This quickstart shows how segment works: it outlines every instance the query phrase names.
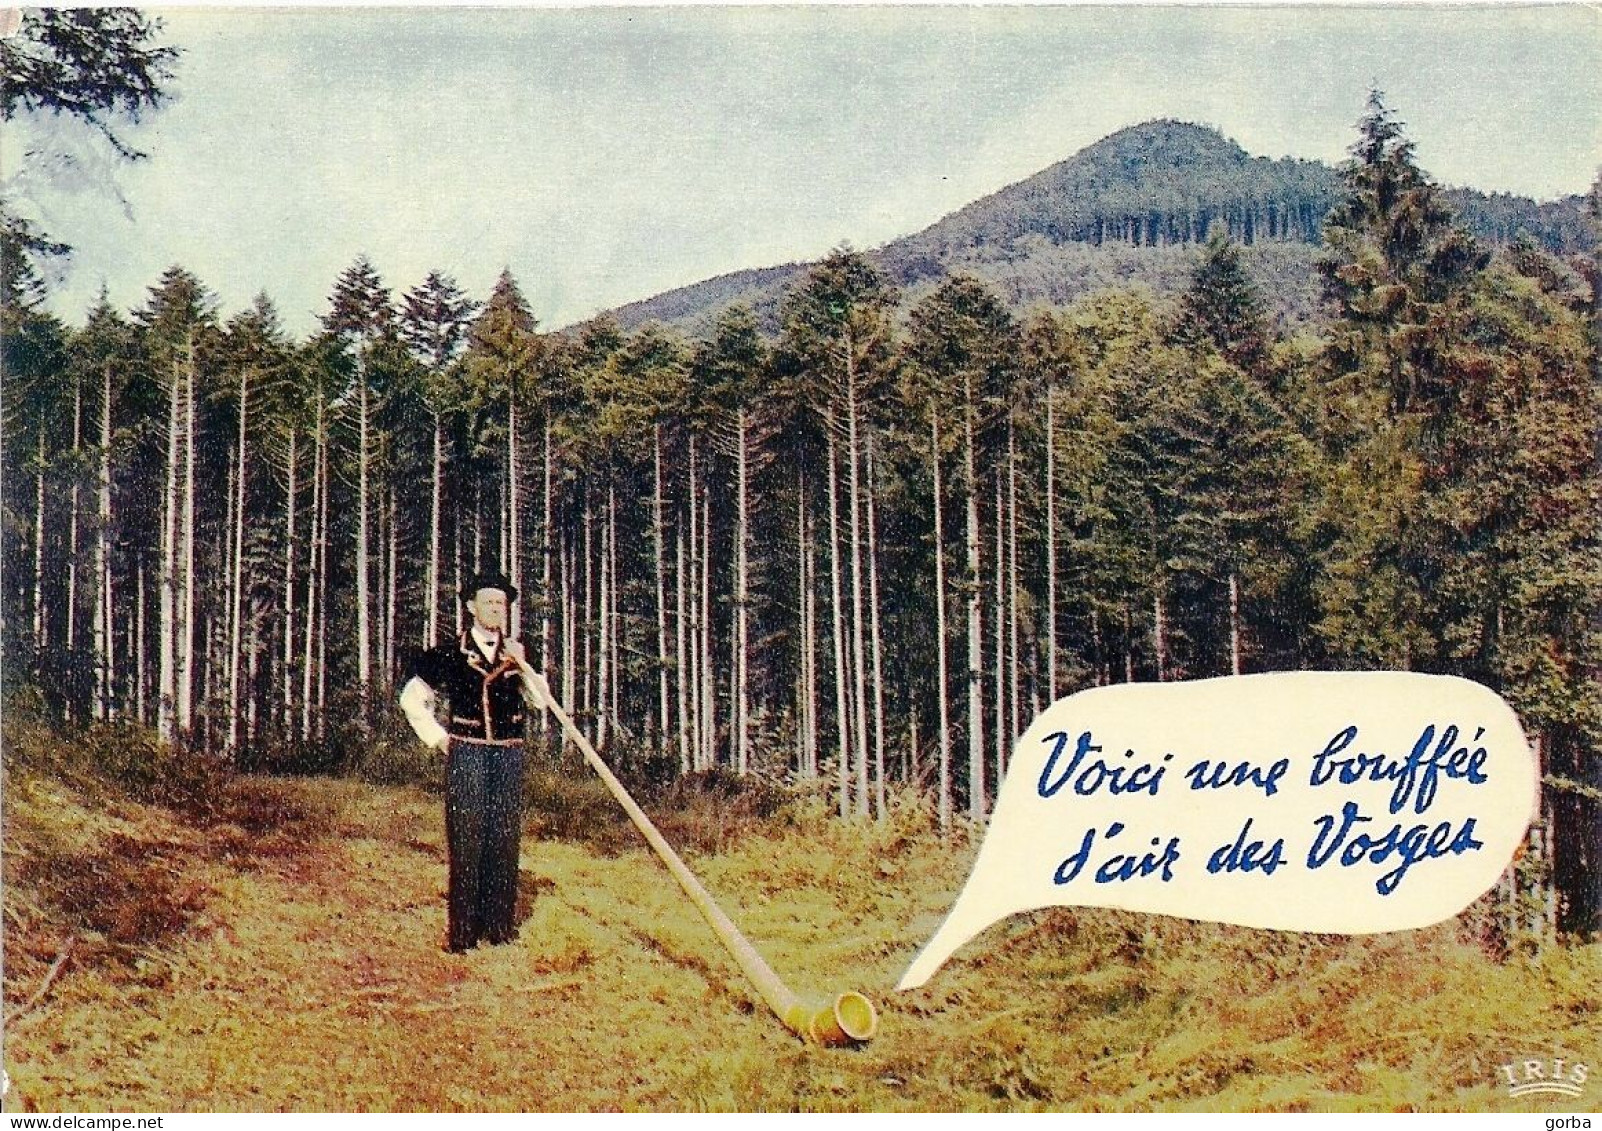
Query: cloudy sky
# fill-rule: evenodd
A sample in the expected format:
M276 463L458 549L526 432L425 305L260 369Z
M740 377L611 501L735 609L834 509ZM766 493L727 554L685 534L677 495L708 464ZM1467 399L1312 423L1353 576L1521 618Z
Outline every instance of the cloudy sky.
M1586 191L1602 162L1602 14L1595 6L1501 8L821 7L482 9L151 9L165 21L164 40L182 49L174 103L129 133L150 160L112 168L85 138L52 121L6 123L1 158L9 198L78 250L52 302L75 324L103 284L119 308L137 307L165 267L180 262L213 288L226 316L265 290L296 335L313 328L336 274L364 253L398 293L438 267L480 298L509 265L547 328L727 270L819 256L841 240L866 248L923 227L974 198L1028 176L1123 126L1162 116L1215 125L1254 154L1341 160L1371 84L1378 84L1406 124L1424 168L1440 181L1545 198Z

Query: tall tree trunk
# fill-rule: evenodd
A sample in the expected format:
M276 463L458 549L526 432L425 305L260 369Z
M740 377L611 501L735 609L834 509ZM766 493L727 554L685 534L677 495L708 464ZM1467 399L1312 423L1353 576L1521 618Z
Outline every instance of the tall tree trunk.
M182 529L182 574L177 719L178 732L188 735L193 726L193 695L196 672L196 637L195 594L196 590L195 457L196 408L194 344L190 337L185 379Z
M1008 733L1006 643L1005 629L1007 620L1005 577L1005 532L1002 482L1002 468L996 467L993 474L994 490L993 509L995 533L993 570L994 617L993 650L995 720L994 725L995 748L993 753L996 791L1000 790L1011 742Z
M908 712L908 740L903 759L901 778L904 783L921 784L921 759L918 705L914 697L908 696L907 700Z
M666 595L665 529L663 506L662 426L659 421L653 428L654 473L652 505L652 529L655 560L656 609L657 615L657 659L660 745L665 748L669 740L671 723Z
M551 608L552 570L554 550L554 535L553 512L554 506L552 424L550 411L548 407L543 416L543 491L541 554L542 607L541 622L541 669L548 680L554 681L554 630ZM541 711L540 726L542 734L547 733L551 725L551 714Z
M808 759L809 773L815 777L819 771L819 748L821 736L821 689L819 655L819 643L818 590L815 518L808 507L804 513L805 535L804 565L806 573L807 622L806 633L808 664Z
M850 740L849 711L845 653L845 632L838 522L838 477L836 465L835 425L832 412L826 414L825 431L827 439L829 538L832 606L831 611L831 631L834 652L838 767L839 814L843 819L850 813Z
M282 727L286 737L292 729L294 716L293 671L296 616L295 611L295 571L297 476L297 429L292 425L289 432L286 465L285 519L284 536L282 689Z
M1153 600L1153 614L1154 618L1153 635L1157 679L1160 683L1166 679L1166 633L1162 595L1159 581L1154 585Z
M620 634L622 619L620 601L621 585L619 579L619 565L615 487L608 483L608 575L610 582L609 619L611 671L609 710L614 726L624 727L621 706L621 691L624 673Z
M41 653L47 647L45 609L43 591L44 561L45 496L46 441L44 424L41 420L38 431L35 468L35 504L33 546L33 584L32 588L33 640L36 653ZM176 431L170 433L176 443Z
M112 517L111 462L112 423L112 368L107 364L103 373L99 446L100 460L97 488L96 587L97 596L93 629L97 679L96 718L105 719L114 715L114 611L110 544Z
M880 596L877 563L878 549L875 494L877 481L874 443L870 440L868 447L867 538L867 557L869 573L869 596L874 708L874 761L876 813L881 820L886 816L885 717L883 685L882 642L880 616Z
M744 771L739 768L738 761L739 690L742 680L737 635L738 609L731 609L729 618L730 630L727 642L729 657L728 690L729 702L729 734L728 759L735 772L743 775Z
M472 573L477 574L483 571L482 552L483 530L482 505L482 480L475 474L473 481L474 505L472 517Z
M806 776L806 717L807 677L806 591L804 500L800 487L805 479L798 471L798 487L796 499L796 621L796 673L794 710L795 732L795 769L797 776Z
M610 601L611 597L610 570L610 511L612 495L609 483L607 520L603 521L600 535L601 545L600 549L597 640L596 743L603 749L606 745L609 728L609 720L611 665Z
M697 438L692 432L689 442L688 520L687 551L689 623L689 662L691 726L691 768L697 770L704 768L705 726L705 706L701 668L703 657L702 639L704 631L701 609L698 559L700 554L698 456Z
M969 816L976 821L983 820L987 809L984 776L984 735L982 665L982 619L981 608L982 588L976 452L975 409L970 377L965 376L965 443L964 466L967 492L966 505L966 528L968 615L968 674Z
M221 732L220 742L227 756L227 726L218 716L232 714L227 697L227 651L230 628L230 594L227 586L231 578L231 550L233 538L233 499L236 476L231 449L226 457L224 520L218 529L215 545L217 572L221 579L220 590L203 617L204 632L196 700L199 704L196 747L209 751L215 749L214 732Z
M1025 671L1031 673L1028 681L1029 687L1029 717L1032 719L1040 714L1044 706L1041 700L1042 689L1038 680L1038 672L1041 665L1040 651L1038 637L1029 642L1029 656Z
M515 389L508 390L507 487L507 551L505 560L508 578L514 586L519 586L521 578L521 518L520 473L518 443L518 416ZM518 604L513 603L508 611L510 635L519 636L521 621Z
M715 768L717 761L717 720L716 687L713 653L715 635L712 617L711 518L709 477L703 477L702 488L704 493L701 504L701 617L702 631L700 668L702 679L702 696L704 708L704 745L701 768L708 770Z
M1009 639L1010 657L1009 678L1011 689L1011 730L1008 743L1009 754L1014 743L1022 733L1022 694L1020 623L1019 601L1020 591L1019 574L1017 465L1016 426L1009 418L1008 431L1007 489L1008 499L1008 566Z
M593 515L589 486L586 481L582 514L583 552L584 574L583 578L582 709L591 719L589 738L596 739L594 719L599 709L595 683L596 668L595 659L595 638L596 610Z
M749 584L748 569L749 519L747 438L748 432L747 412L743 406L737 413L737 504L735 582L735 596L733 698L731 705L736 769L740 775L746 774L749 767L749 738L748 623Z
M1240 599L1238 574L1232 570L1229 575L1229 607L1230 627L1231 673L1237 676L1242 673Z
M387 694L391 691L396 667L397 624L399 611L398 572L399 515L396 489L392 481L387 488L387 562L385 573L386 584L383 651L384 666L381 675L381 685Z
M851 617L857 813L867 817L870 808L867 727L867 685L864 633L865 622L859 462L861 457L858 427L858 401L853 344L848 333L846 344L847 394L849 530L851 545L852 613Z
M1057 641L1058 587L1056 533L1055 438L1055 386L1049 383L1046 392L1047 422L1046 426L1045 475L1047 582L1047 702L1054 702L1057 698L1057 683L1059 666Z
M677 727L681 774L687 774L692 770L691 747L691 710L689 696L690 659L687 638L688 611L686 597L686 553L684 523L677 523L675 534L675 583L676 605L675 626L676 664Z
M1124 682L1129 683L1134 681L1134 647L1130 608L1126 602L1123 607L1124 646Z
M324 489L325 405L323 397L319 394L314 421L311 513L307 543L306 596L306 626L303 647L301 713L301 741L309 743L312 733L312 724L316 625L319 613L319 547L325 536L320 524Z
M798 708L800 743L798 769L804 776L811 777L817 774L817 719L816 632L814 582L812 550L807 520L807 488L805 470L798 469L797 497L798 613L801 635L800 648L801 692Z
M131 670L134 686L135 716L142 723L148 724L150 720L147 711L147 604L145 555L136 550L136 602L133 634L134 642L134 652Z
M936 626L937 630L937 694L939 725L939 768L938 814L941 830L949 829L952 818L952 752L950 734L949 678L947 646L946 590L944 556L943 492L941 470L941 448L938 413L932 409L930 417L933 488Z
M465 584L464 573L465 536L463 530L464 516L459 505L451 509L449 518L451 535L449 539L452 563L452 582L446 597L446 608L450 612L441 620L450 626L450 635L457 636L465 629L462 622L465 610L459 596Z
M245 696L247 707L244 743L245 750L255 750L259 739L259 685L261 646L260 634L261 618L253 603L249 616L249 638L246 645L248 662L247 681Z
M563 681L563 701L571 708L575 702L578 674L577 651L577 568L573 538L565 528L562 532L560 569L563 637L562 661Z
M172 743L177 737L177 693L178 606L177 599L178 575L178 537L181 509L180 440L182 384L180 374L174 371L169 389L166 472L163 496L161 557L158 579L159 598L157 715L159 736L163 742Z
M230 758L237 758L240 742L240 654L242 643L244 517L247 499L247 433L249 404L248 369L241 369L238 402L239 421L235 459L237 471L233 503L232 556L229 614L228 696L229 712L227 747Z
M78 570L78 538L80 522L80 472L79 461L82 443L82 381L74 381L73 438L72 445L71 484L69 495L66 619L65 644L69 657L76 649ZM68 708L69 713L75 708L70 696Z
M359 342L357 358L358 406L358 495L356 545L357 674L359 701L360 723L364 728L371 719L371 656L369 532L369 466L370 398L365 359Z
M372 625L374 638L372 647L373 667L372 673L375 698L380 696L387 662L386 643L389 627L387 597L389 575L387 571L387 550L390 527L386 493L382 487L375 487L373 493L373 532L372 567L374 572L372 582L373 602ZM382 449L375 453L375 462L381 466L383 461Z
M322 490L318 520L319 537L317 541L317 593L314 603L317 613L315 624L316 653L315 670L316 675L315 734L319 742L326 738L327 730L327 707L329 612L329 567L328 558L332 483L330 472L330 439L325 435L320 449Z
M443 414L437 408L432 411L433 425L431 463L429 562L427 581L426 614L423 642L425 647L431 649L438 645L438 631L441 572L444 441Z

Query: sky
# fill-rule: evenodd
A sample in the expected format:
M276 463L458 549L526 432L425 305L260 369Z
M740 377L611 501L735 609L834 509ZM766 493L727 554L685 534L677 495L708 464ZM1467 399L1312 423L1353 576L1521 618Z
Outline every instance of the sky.
M1371 86L1379 86L1416 144L1419 164L1439 182L1546 198L1587 191L1602 162L1602 9L1595 7L873 7L618 8L155 8L166 42L182 49L172 103L126 132L148 160L117 163L85 131L56 119L10 120L0 131L0 186L13 206L76 249L50 300L57 314L77 325L102 288L120 310L137 309L168 265L182 264L212 289L226 318L266 292L292 335L315 330L337 274L365 254L398 297L437 268L480 299L509 267L545 329L557 328L636 299L733 270L817 258L844 241L864 249L921 229L972 200L1035 173L1120 128L1162 116L1213 125L1255 155L1342 160Z

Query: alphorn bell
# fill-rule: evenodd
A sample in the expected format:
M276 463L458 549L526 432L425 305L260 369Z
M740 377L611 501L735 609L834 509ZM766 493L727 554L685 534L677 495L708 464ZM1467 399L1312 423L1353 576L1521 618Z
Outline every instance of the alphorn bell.
M868 997L852 991L842 992L826 1004L808 1004L786 986L713 899L664 838L552 695L545 694L543 706L549 709L681 887L770 1008L786 1026L801 1037L823 1045L843 1045L866 1042L876 1034L877 1014ZM526 691L532 707L541 706L533 699L533 669L520 658Z

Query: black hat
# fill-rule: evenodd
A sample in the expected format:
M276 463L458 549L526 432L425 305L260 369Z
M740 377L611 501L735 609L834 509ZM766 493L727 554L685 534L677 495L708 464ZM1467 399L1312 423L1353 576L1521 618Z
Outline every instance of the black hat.
M502 572L482 572L471 576L458 595L464 603L474 600L481 589L496 589L505 592L508 605L518 600L518 590Z

